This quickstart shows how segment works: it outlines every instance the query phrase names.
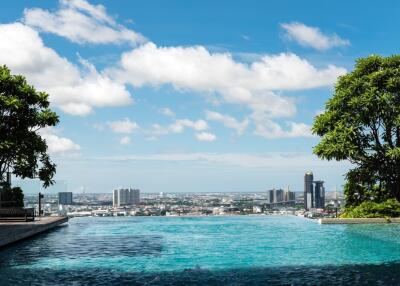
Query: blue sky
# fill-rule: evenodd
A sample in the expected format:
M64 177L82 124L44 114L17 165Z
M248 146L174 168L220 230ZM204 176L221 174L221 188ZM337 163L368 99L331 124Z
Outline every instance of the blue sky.
M399 42L396 29L400 21L397 15L400 7L395 1L387 1L383 4L375 1L219 1L60 1L8 1L0 4L0 64L7 64L14 73L23 74L39 89L49 92L52 106L60 116L61 122L57 127L41 131L59 168L56 177L60 187L79 193L84 187L87 192L108 192L118 186L137 187L146 192L262 191L270 188L291 186L294 191L303 191L303 173L311 169L317 178L326 181L327 191L343 184L343 175L350 166L345 162L324 162L312 155L312 148L320 140L309 132L314 116L323 110L337 77L352 68L355 59L374 53L388 55L395 53ZM32 191L37 184L24 184Z

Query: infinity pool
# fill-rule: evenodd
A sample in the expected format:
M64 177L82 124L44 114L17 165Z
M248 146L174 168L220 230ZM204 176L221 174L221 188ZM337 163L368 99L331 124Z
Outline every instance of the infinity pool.
M391 224L377 225L320 225L311 220L290 216L233 216L229 217L145 217L73 218L67 225L0 251L0 285L164 285L211 285L308 284L312 285L321 284L400 284L400 225Z

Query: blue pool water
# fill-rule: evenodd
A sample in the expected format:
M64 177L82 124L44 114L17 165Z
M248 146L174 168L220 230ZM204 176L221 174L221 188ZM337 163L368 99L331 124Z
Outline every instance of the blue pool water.
M393 224L375 225L319 225L314 221L292 216L233 216L229 217L145 217L73 218L67 225L12 246L0 251L0 285L187 285L249 285L272 284L314 285L319 284L367 284L400 285L400 225Z

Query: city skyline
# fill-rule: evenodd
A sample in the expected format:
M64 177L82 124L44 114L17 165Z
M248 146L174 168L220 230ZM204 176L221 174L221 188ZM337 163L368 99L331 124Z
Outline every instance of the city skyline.
M350 166L347 162L328 162L317 159L311 151L320 139L310 134L313 117L323 110L325 101L331 96L335 79L352 68L355 59L373 53L391 55L398 41L394 34L394 24L383 19L373 25L366 20L378 10L389 17L397 4L377 7L372 3L363 4L363 17L357 17L358 3L346 3L346 10L342 11L343 1L296 3L286 1L259 3L255 1L221 2L217 4L210 1L180 3L172 1L167 4L151 1L139 4L133 2L117 5L111 1L76 1L6 2L0 14L0 58L2 63L8 65L13 73L22 74L38 89L49 92L52 106L60 116L60 126L42 131L57 166L56 180L68 182L68 191L78 192L83 186L87 192L108 192L117 186L133 184L145 192L186 192L261 191L278 186L291 185L296 192L303 191L303 173L311 169L324 179L327 192L343 184L343 175ZM99 32L88 34L88 27Z

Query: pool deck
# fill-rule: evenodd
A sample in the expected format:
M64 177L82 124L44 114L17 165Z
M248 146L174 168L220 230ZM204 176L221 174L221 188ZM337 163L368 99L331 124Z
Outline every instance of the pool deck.
M400 218L388 218L390 219L382 218L323 218L318 220L319 224L373 224L394 223L400 223Z
M17 221L0 221L0 248L12 243L28 238L51 229L68 222L68 217L42 217L36 218L34 222Z

